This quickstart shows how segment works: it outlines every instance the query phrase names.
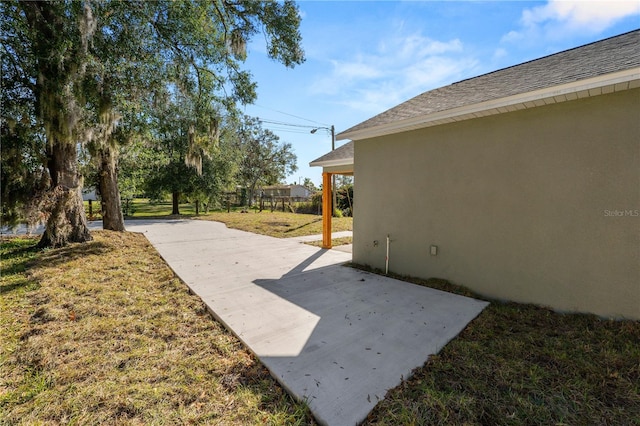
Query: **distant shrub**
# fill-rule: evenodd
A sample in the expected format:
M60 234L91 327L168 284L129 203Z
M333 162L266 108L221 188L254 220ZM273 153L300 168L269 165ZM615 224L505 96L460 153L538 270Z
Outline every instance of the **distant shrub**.
M296 213L307 214L318 214L319 210L317 206L314 206L313 202L311 201L308 201L304 202L300 202L295 204L294 207Z
M122 212L124 217L132 217L134 214L136 209L135 208L133 201L134 200L130 198L126 198L121 200L121 206Z
M322 193L323 192L319 191L315 193L314 193L311 198L311 202L313 206L316 210L320 212L322 207Z

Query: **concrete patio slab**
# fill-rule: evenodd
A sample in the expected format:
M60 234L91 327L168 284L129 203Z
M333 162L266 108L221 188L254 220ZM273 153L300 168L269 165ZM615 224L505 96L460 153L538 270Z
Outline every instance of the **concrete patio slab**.
M222 223L194 220L176 221L128 221L127 230L143 233L173 269L208 306L214 315L242 340L289 392L298 399L307 401L315 418L324 425L353 425L362 421L389 389L395 387L417 367L422 366L429 356L436 353L484 309L488 303L411 284L342 266L351 259L351 254L333 250L324 250L291 240L274 238L228 229Z

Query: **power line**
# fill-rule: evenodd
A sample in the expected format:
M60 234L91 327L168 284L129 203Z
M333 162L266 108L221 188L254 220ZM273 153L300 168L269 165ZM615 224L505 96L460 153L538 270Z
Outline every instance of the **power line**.
M305 130L300 130L288 128L268 127L266 128L272 131L283 132L297 134L309 134L309 132Z
M313 123L319 124L323 126L329 126L328 124L319 122L292 114L281 111L254 103L253 105L262 108L270 110L278 113L296 118Z
M289 123L280 121L265 119L258 117L257 118L261 123L265 123L273 125L292 127L302 128L309 129L313 129L318 128L318 126L300 125L302 124Z
M316 130L321 129L325 130L328 132L332 131L329 127L319 126L313 126L305 125L294 123L289 123L281 121L275 120L270 120L257 117L258 121L262 124L265 124L268 129L274 131L300 134L315 133Z

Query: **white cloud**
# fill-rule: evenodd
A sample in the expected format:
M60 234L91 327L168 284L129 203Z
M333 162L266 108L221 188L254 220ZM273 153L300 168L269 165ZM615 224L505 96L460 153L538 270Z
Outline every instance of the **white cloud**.
M333 66L335 75L340 78L349 80L357 78L363 78L368 79L380 77L381 71L370 64L369 65L365 59L357 59L356 62L347 62L332 60L331 62Z
M452 82L459 79L462 70L467 70L473 68L476 64L475 60L468 58L455 58L434 56L436 57L429 57L410 66L406 69L404 75L405 85L409 90L414 91L414 89L428 87L432 88L440 86L444 82Z
M551 20L561 22L575 29L589 29L593 31L601 31L605 29L621 18L640 13L640 4L637 0L601 1L585 1L551 0L548 4L524 11L522 18L523 24L526 26L536 25Z
M494 51L493 55L493 59L496 60L500 59L507 56L508 55L508 51L506 49L502 48L498 48Z
M331 70L312 84L311 89L314 94L331 96L335 103L369 113L377 113L396 105L400 102L430 89L455 81L468 74L470 69L476 66L476 61L465 54L463 44L459 39L445 40L435 40L418 33L402 36L386 37L378 43L372 54L358 54L352 57L330 60Z
M523 10L520 22L522 28L517 31L511 31L502 38L502 42L518 42L535 37L540 38L555 39L568 34L579 33L587 33L596 34L601 32L613 25L621 19L640 14L640 0L550 0L547 4Z
M390 43L386 43L382 45L381 52L395 53L398 59L405 60L410 60L411 58L442 54L453 52L460 52L463 48L462 43L459 39L455 39L445 42L429 39L418 34L414 34L406 37L393 39Z

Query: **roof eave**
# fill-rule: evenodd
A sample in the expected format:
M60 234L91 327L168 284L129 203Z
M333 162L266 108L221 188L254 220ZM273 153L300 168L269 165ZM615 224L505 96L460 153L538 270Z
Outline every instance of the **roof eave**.
M324 167L345 166L352 165L354 161L353 158L343 158L341 159L336 160L316 161L310 162L309 165L311 167Z
M376 137L443 124L491 115L503 113L555 103L620 91L640 87L640 67L625 70L561 85L553 86L538 90L464 106L452 109L424 115L377 126L349 132L343 132L336 135L336 139L341 140L345 139L358 140Z

